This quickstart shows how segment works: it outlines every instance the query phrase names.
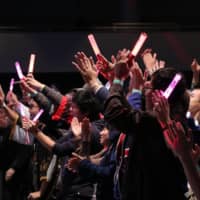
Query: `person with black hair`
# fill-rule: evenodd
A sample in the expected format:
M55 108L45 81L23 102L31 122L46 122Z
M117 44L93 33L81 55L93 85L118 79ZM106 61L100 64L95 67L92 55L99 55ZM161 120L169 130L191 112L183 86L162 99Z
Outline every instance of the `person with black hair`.
M73 94L72 101L69 111L70 115L76 118L79 123L82 122L85 117L88 117L91 121L91 130L92 134L91 145L91 153L97 153L102 148L99 142L99 132L98 125L96 125L96 122L99 118L99 108L98 103L94 97L92 92L82 88L73 90ZM70 157L72 152L76 151L79 146L81 139L81 135L76 133L70 128L63 137L56 141L47 136L42 132L38 130L34 123L29 121L24 124L24 128L29 129L31 128L31 130L35 137L50 151L55 154L59 156L66 156L66 161ZM63 168L62 175L62 187L60 192L58 195L57 199L64 199L77 197L78 198L90 198L93 192L93 185L90 183L86 183L84 179L76 174L73 173Z
M112 86L110 90L110 95L105 104L104 115L106 121L124 133L132 135L132 143L130 147L128 166L126 173L126 185L124 188L121 199L126 200L134 199L139 200L147 200L156 199L169 200L173 199L180 200L186 199L185 194L187 191L187 181L182 166L180 162L167 147L162 133L166 125L171 119L179 121L186 127L186 120L185 115L188 108L189 100L186 91L186 84L183 75L181 80L167 101L159 90L164 91L172 80L178 71L173 68L164 68L160 69L153 74L149 83L144 85L144 92L148 85L148 91L145 96L146 111L134 110L128 103L122 89L123 80L128 76L129 70L126 63L120 63L115 66L115 78ZM169 103L169 110L160 110L160 104L166 104ZM122 69L127 71L125 72L122 77L120 72Z
M87 176L87 179L93 182L97 182L97 186L96 197L99 200L113 200L115 195L113 190L114 186L113 180L116 167L116 146L118 138L120 134L120 132L114 129L109 125L105 123L105 127L100 132L100 142L103 146L104 147L104 151L101 155L98 162L95 161L93 156L85 157L80 156L76 154L73 154L74 157L71 158L66 165L66 167L70 170L74 170L81 174L81 176Z

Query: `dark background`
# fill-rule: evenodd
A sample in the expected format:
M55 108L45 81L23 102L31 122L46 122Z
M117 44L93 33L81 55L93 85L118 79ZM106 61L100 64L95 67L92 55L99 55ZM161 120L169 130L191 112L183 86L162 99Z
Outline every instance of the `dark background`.
M116 54L117 50L123 48L131 48L142 30L147 32L149 37L143 48L149 47L158 53L158 58L166 61L168 66L173 66L181 70L187 75L189 82L191 78L190 65L191 61L195 56L200 61L200 32L199 23L200 15L198 1L166 1L124 0L106 0L98 1L94 0L52 1L42 0L44 1L35 0L33 1L2 1L0 8L0 76L1 82L6 89L10 78L14 77L17 79L13 62L18 61L21 63L24 73L26 73L30 53L36 53L35 73L37 78L44 82L49 84L54 83L63 91L75 86L82 84L82 79L71 64L74 54L81 49L89 55L94 55L87 39L87 34L94 33L103 54L109 59L112 54ZM142 65L140 57L138 57L137 61Z

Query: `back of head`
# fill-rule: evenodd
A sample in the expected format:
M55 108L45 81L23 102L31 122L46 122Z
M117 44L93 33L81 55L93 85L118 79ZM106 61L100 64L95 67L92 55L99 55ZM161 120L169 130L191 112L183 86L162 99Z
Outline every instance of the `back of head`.
M152 79L151 80L153 89L157 89L160 90L165 91L169 84L170 84L174 77L177 73L181 74L182 78L176 86L169 98L168 100L172 114L177 112L180 114L184 114L187 112L189 104L189 98L186 91L187 87L186 86L186 81L184 75L180 72L178 71L174 68L161 68L152 75Z
M95 98L94 94L91 90L87 89L85 89L81 88L76 91L73 96L72 101L74 103L78 106L80 110L83 114L87 114L87 118L88 116L91 121L97 120L99 119L99 115L101 108L100 109L100 104L96 98Z

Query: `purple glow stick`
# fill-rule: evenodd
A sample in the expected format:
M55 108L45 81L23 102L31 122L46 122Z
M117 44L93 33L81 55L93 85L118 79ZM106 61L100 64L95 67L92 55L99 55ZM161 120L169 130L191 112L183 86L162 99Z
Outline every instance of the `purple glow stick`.
M176 74L166 90L163 92L163 95L167 100L171 94L180 80L181 80L182 76L180 74Z
M35 116L32 121L35 122L37 121L44 111L45 110L41 109L40 110Z
M10 91L12 92L13 90L14 84L14 80L15 82L14 78L11 78L9 90Z
M19 62L15 62L15 66L17 71L18 76L20 80L24 78L24 76L21 69Z

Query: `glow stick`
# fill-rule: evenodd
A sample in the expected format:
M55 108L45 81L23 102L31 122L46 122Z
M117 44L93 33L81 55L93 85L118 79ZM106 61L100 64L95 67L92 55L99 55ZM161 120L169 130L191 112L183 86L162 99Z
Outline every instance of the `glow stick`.
M93 34L89 34L88 37L89 41L94 52L96 56L100 54L100 50L97 44Z
M132 50L131 53L135 58L143 45L147 38L148 37L146 33L142 32L139 37Z
M37 121L44 111L45 110L41 109L40 110L35 116L32 121L35 122Z
M19 62L15 62L15 65L19 79L23 79L24 77L24 76L21 69Z
M163 95L167 100L171 94L180 80L181 80L182 76L180 74L176 74L166 90L163 92Z
M9 91L11 91L12 93L14 85L14 80L15 82L14 78L11 78L10 82Z
M29 64L28 73L33 73L34 69L35 57L37 56L35 54L31 54L30 56L30 60Z

